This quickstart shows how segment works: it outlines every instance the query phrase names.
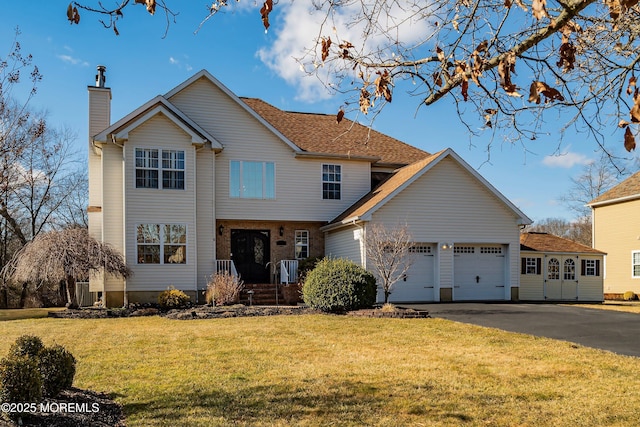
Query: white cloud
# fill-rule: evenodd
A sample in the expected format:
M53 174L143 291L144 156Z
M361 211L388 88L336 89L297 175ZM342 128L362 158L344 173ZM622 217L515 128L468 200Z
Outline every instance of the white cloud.
M368 35L365 46L358 46L358 41L363 39L364 22L354 23L353 17L361 11L361 4L357 2L334 9L330 23L324 22L323 34L318 33L326 18L326 10L316 10L312 2L299 1L291 3L283 12L283 22L276 31L277 37L269 46L261 49L257 52L258 57L271 69L290 84L298 88L298 99L310 101L330 97L322 82L335 83L331 76L331 65L305 63L304 67L307 71L319 66L318 78L310 77L302 69L296 58L303 58L310 48L314 48L317 39L321 36L330 36L335 43L337 39L350 42L365 51L377 51L379 46L384 46L386 41L381 34ZM409 8L403 8L396 4L388 16L380 16L379 21L390 20L403 23L398 26L398 39L407 45L418 44L430 33L431 24L424 19L413 20L409 18L415 13ZM336 34L330 31L336 27ZM390 56L390 51L382 53Z
M576 165L585 165L589 164L593 162L593 160L583 154L569 151L568 150L560 154L556 155L545 156L542 162L545 166L553 167L566 168L571 168Z
M170 55L169 60L170 64L175 65L182 70L183 66L187 71L192 71L193 67L188 63L184 62L184 66L181 61ZM184 54L184 58L188 60L188 56Z
M62 60L62 61L72 65L90 66L89 65L89 63L78 58L76 58L70 55L58 54L60 55L57 55L58 59Z

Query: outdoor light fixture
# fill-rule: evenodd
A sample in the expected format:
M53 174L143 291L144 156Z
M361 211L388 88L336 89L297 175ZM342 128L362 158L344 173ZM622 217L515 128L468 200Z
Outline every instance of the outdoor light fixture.
M223 234L224 226L222 225L221 224L218 228L218 232L221 237Z
M453 243L443 243L441 247L443 250L447 250L452 248L453 247Z
M280 226L279 231L279 235L282 236L284 235L284 226Z

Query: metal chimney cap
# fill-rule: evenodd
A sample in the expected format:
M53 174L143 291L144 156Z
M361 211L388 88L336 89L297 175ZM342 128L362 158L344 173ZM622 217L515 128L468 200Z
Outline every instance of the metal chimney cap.
M106 77L105 73L106 71L106 66L102 65L98 65L97 68L98 73L96 76L96 87L103 88L105 87Z

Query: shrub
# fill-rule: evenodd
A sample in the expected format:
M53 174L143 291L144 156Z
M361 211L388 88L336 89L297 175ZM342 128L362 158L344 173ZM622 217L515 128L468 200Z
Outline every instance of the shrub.
M313 270L316 266L323 258L317 257L310 257L300 260L298 264L298 283L304 283L309 272Z
M75 367L76 363L74 356L61 345L53 345L55 346L45 348L40 354L38 366L40 371L42 382L42 391L44 396L51 397L57 396L62 390L70 388L72 385L76 369Z
M636 300L637 299L637 295L632 291L625 291L623 295L623 299L626 301Z
M36 358L23 355L12 355L0 360L0 402L5 403L35 403L41 401L42 395L42 381ZM15 413L12 415L20 415Z
M180 290L175 289L172 285L168 289L160 293L158 297L158 303L163 309L167 309L184 308L188 306L190 301L190 297Z
M227 272L213 274L207 284L207 288L205 296L206 302L213 305L229 305L237 303L239 300L240 293L243 288L243 282L236 276L231 275Z
M40 353L44 348L42 341L39 337L31 335L21 335L11 346L9 352L10 356L26 356L32 358L37 358Z
M325 258L318 263L315 269L308 274L303 289L303 298L305 303L311 307L327 312L340 312L370 307L375 303L376 295L376 281L374 276L368 271L349 260Z

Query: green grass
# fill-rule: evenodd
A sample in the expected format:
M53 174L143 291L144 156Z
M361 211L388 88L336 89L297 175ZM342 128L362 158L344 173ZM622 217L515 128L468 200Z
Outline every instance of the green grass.
M69 348L79 361L75 386L109 393L124 406L128 426L286 426L424 425L429 426L615 426L636 425L640 408L640 359L621 356L568 343L457 323L441 319L375 319L317 315L260 317L188 321L168 320L160 317L87 320L37 319L0 322L0 354L5 354L14 339L23 334L38 334L47 346L55 341Z
M30 308L26 309L0 309L0 321L4 321L24 319L37 318L42 318L47 317L49 312L52 311L64 310L66 308Z

